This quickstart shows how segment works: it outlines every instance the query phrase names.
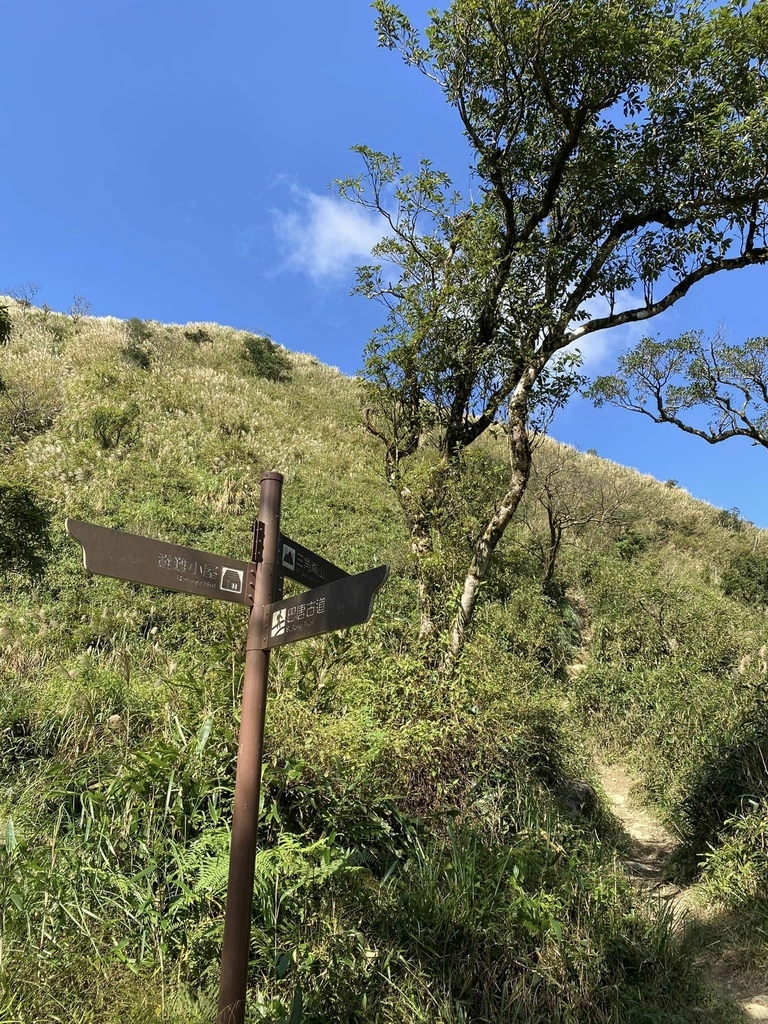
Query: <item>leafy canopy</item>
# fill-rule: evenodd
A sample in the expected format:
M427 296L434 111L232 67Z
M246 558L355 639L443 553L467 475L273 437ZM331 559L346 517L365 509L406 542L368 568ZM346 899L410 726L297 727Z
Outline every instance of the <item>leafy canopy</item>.
M673 340L661 341L647 336L631 351L619 356L616 374L598 377L588 392L597 406L607 403L646 415L658 423L670 423L713 444L737 436L749 437L754 443L768 448L768 337L751 338L740 345L729 345L721 332L707 340L701 331L690 331Z
M415 173L404 173L399 159L360 146L365 173L338 183L343 195L383 215L387 234L374 251L380 264L359 269L357 291L387 305L387 320L368 346L367 376L409 412L411 432L422 426L417 413L428 400L445 426L447 451L472 440L496 415L529 369L535 379L555 352L597 330L652 317L677 301L697 282L718 271L764 262L768 171L768 12L765 3L679 4L647 0L511 3L507 0L455 0L445 13L433 12L424 39L395 4L377 0L378 40L435 82L458 113L473 154L474 189L464 197L452 189L450 179L424 159Z
M376 263L358 270L357 292L385 304L385 320L366 348L367 428L384 443L387 474L407 516L416 559L429 556L446 509L451 474L466 447L494 423L506 422L510 461L509 483L477 531L451 647L457 651L491 557L525 490L531 462L529 431L538 408L547 415L567 399L578 382L576 345L592 332L655 317L712 274L768 261L768 2L711 4L637 0L454 0L445 12L433 11L423 35L393 2L376 0L378 40L436 84L457 113L471 152L471 186L463 194L426 158L410 173L396 157L359 145L364 173L338 182L340 194L383 217L384 237L374 249ZM416 454L421 479L405 481L403 462ZM437 450L432 472L423 473L424 457Z

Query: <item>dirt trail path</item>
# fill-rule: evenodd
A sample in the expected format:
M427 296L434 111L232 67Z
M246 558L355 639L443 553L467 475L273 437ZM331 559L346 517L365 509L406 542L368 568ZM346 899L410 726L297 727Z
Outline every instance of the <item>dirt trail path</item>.
M665 902L679 919L686 913L698 916L706 915L706 911L696 906L689 892L665 880L665 869L667 860L675 845L674 837L644 808L630 798L634 781L621 765L600 764L598 770L600 779L613 811L620 820L632 841L629 855L625 862L629 873L639 886ZM722 960L712 966L712 974L740 1004L749 1020L768 1021L768 981L752 985L738 970L738 965Z

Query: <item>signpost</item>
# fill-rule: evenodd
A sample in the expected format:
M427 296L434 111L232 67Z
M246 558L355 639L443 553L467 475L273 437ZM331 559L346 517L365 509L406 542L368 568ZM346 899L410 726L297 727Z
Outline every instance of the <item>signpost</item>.
M93 573L193 594L250 605L253 603L253 573L257 567L253 564L208 553L67 518L66 523L67 532L83 546L85 568Z
M284 644L367 621L372 612L374 597L389 573L384 565L353 576L279 532L283 475L268 472L262 476L258 520L255 525L251 561L245 562L70 519L66 521L67 531L83 546L85 567L92 573L243 604L251 608L248 626L231 841L217 1024L244 1024L264 729L270 649ZM282 601L282 583L284 575L315 590Z
M279 559L280 569L283 574L296 581L309 586L319 586L345 578L349 575L342 569L281 534L279 546Z
M385 580L388 572L387 567L378 567L367 571L312 590L298 596L266 605L264 609L261 642L267 650L293 641L358 624L370 618L374 596Z

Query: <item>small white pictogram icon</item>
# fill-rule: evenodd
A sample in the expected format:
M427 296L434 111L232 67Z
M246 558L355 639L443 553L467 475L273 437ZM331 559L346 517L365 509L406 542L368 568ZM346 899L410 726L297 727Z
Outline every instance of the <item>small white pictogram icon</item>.
M283 544L282 551L282 566L292 570L295 569L296 561L296 554L295 549L287 545Z
M243 587L243 571L232 568L224 568L222 574L220 584L220 589L234 593L242 593Z
M286 624L286 609L280 609L282 610L275 611L272 616L271 633L272 638L284 635Z

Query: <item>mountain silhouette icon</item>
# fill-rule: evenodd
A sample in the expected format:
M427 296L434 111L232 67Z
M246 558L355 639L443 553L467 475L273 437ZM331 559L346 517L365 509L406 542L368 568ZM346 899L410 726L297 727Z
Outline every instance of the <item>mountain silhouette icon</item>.
M294 548L284 545L282 551L282 565L287 568L291 569L295 569L296 557L296 553Z

